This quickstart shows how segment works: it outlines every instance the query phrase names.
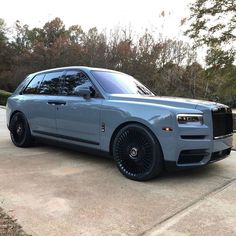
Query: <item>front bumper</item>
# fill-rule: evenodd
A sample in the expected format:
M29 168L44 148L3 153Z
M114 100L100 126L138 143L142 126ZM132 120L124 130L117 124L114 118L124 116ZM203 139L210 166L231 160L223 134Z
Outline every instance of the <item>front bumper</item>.
M231 148L226 149L221 151L215 152L212 153L209 161L205 163L200 163L192 165L191 164L185 165L180 165L175 161L165 161L165 169L169 171L182 170L186 169L190 169L201 166L216 162L221 160L229 156L231 151Z
M232 146L232 141L233 137L232 135L221 139L213 140L209 139L195 140L179 140L177 147L177 150L174 156L171 156L171 158L165 158L165 162L166 168L171 170L176 169L186 169L206 165L213 162L218 161L225 158L230 155L231 150Z

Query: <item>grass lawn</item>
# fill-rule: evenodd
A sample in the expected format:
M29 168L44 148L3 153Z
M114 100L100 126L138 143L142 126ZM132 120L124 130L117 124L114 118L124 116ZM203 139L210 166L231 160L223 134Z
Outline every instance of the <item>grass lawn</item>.
M5 105L8 97L12 94L11 93L3 90L0 90L0 105Z

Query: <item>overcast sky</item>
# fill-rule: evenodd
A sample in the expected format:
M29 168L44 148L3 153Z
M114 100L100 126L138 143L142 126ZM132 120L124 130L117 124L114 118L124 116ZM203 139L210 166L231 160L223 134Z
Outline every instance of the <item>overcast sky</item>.
M68 0L64 1L48 0L41 0L37 1L29 0L4 0L1 2L0 13L0 18L4 19L8 26L12 26L15 21L18 20L33 27L36 26L41 26L46 22L56 17L60 17L67 26L75 24L79 24L86 30L95 26L100 30L105 29L110 29L118 26L133 27L137 33L142 33L147 28L154 30L164 31L164 36L179 38L181 35L179 27L181 18L188 16L188 4L194 1L192 0L121 0L117 1L107 0ZM161 13L164 9L166 18L160 18Z

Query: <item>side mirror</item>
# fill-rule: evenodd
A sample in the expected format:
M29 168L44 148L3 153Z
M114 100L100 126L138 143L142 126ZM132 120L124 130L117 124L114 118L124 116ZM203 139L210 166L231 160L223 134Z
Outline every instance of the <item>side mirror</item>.
M75 88L75 93L79 96L81 96L87 99L90 98L91 92L89 87L83 87L77 86L79 87Z

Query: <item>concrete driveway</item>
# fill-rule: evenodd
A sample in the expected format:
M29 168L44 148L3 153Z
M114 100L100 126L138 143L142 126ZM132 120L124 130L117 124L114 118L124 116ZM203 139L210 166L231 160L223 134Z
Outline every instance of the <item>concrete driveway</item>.
M55 147L41 146L25 149L17 148L11 143L5 123L5 110L0 108L0 206L9 214L16 218L28 234L36 235L119 235L236 235L236 151L230 157L220 162L198 169L173 173L166 173L160 178L147 182L135 182L127 179L120 174L112 160L102 157L67 150Z

